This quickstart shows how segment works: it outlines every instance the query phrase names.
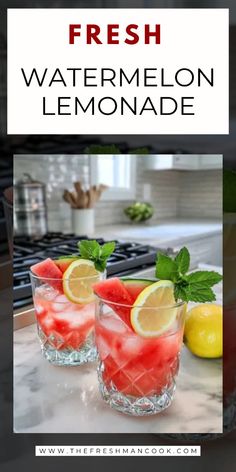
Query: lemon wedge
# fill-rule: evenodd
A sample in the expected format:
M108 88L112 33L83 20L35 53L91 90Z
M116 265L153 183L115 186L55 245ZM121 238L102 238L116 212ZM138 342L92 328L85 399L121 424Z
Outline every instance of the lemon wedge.
M89 260L83 259L79 259L71 263L63 275L63 287L64 293L69 300L75 303L82 304L86 304L92 302L95 298L92 286L99 280L100 273L96 270L93 262Z
M144 337L155 337L167 331L174 322L179 308L172 308L176 303L174 297L174 284L168 280L161 280L145 288L138 296L131 310L131 325L136 333Z

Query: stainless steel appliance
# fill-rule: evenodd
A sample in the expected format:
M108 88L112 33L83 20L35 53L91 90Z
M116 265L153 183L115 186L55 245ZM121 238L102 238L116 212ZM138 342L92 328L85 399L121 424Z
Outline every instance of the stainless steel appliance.
M17 182L14 188L14 231L15 235L26 236L35 236L39 237L45 235L47 232L47 217L46 194L46 187L44 183L35 180L28 174L23 174L23 179Z

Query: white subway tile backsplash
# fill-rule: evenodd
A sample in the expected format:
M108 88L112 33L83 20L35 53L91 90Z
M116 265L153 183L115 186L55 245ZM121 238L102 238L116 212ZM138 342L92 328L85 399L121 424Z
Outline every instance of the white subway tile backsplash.
M180 173L180 179L181 191L179 195L178 215L183 217L187 216L202 217L200 216L215 218L220 218L222 214L222 205L223 201L222 194L222 174L221 170L213 170L209 171L203 171L191 172L189 176L187 172Z

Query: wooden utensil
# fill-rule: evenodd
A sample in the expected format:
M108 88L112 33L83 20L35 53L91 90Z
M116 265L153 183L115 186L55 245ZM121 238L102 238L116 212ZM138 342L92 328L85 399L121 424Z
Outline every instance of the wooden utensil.
M103 192L109 188L107 185L101 184L100 184L97 189L97 198L96 196L97 200L96 200L97 202L100 198Z
M94 195L94 191L93 187L90 187L87 192L88 200L88 204L87 208L93 208L95 203Z
M72 195L69 191L65 189L63 195L63 197L64 201L65 201L70 204L72 208L77 208L76 202L75 201Z
M84 190L82 185L80 181L76 181L74 184L74 191L69 191L65 189L63 194L63 198L66 202L70 204L71 208L83 209L90 208L94 208L95 204L101 198L102 193L109 187L101 183L99 186L93 185L88 190Z
M74 187L76 192L76 196L77 208L79 208L83 209L87 207L87 203L88 201L86 193L83 189L80 181L76 181L75 183L74 181Z

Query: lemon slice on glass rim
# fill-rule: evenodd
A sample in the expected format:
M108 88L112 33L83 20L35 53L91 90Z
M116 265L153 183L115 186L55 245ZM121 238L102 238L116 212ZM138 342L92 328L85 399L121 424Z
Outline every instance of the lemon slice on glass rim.
M96 270L93 262L89 260L83 259L79 259L71 263L63 275L63 287L64 293L69 300L75 303L82 304L87 304L95 300L95 296L93 290L93 285L99 280L100 276L100 272Z
M176 318L178 310L174 296L174 284L168 280L160 280L145 288L138 296L131 310L131 324L135 332L141 336L146 337L156 337L166 332L174 322Z

